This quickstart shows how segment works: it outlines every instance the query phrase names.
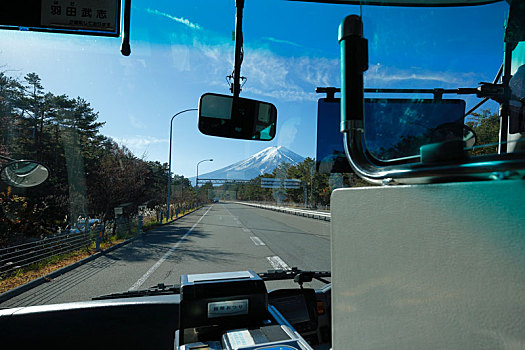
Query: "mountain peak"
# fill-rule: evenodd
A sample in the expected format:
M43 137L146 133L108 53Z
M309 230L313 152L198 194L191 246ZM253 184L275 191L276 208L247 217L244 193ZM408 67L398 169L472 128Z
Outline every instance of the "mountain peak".
M303 162L305 158L283 146L270 146L258 152L244 160L238 162L218 170L198 176L199 178L220 179L251 179L256 177L265 173L270 173L282 163L287 163L293 165Z

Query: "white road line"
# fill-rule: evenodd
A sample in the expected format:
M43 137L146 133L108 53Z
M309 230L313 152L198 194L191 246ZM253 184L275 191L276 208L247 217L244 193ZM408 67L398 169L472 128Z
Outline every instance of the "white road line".
M193 230L200 222L202 219L209 211L213 206L212 204L208 209L198 220L181 238L181 239L174 244L165 254L165 255L160 258L146 273L133 284L129 290L137 290L158 267L178 248L180 244Z
M250 238L255 245L260 246L264 246L265 244L260 238L255 236L251 236Z
M248 228L244 227L241 229L245 232L249 233L250 231Z
M272 257L267 257L267 259L274 269L290 270L290 267L278 256L270 256Z

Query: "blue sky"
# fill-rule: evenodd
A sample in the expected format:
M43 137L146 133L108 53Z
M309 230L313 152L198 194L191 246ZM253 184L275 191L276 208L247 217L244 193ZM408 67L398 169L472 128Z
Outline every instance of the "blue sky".
M168 160L169 119L178 111L197 106L199 96L206 92L229 93L225 78L233 69L233 47L232 34L235 24L234 0L158 1L133 0L131 37L132 55L124 58L119 51L120 39L5 31L0 32L0 61L11 74L21 76L33 71L41 76L45 88L55 93L83 97L88 100L106 123L102 132L132 149L137 156L164 162ZM248 78L241 96L273 102L278 110L278 131L275 140L270 142L252 142L209 137L198 133L196 111L177 116L173 124L173 172L190 177L195 176L195 165L200 159L215 158L214 162L201 164L200 173L211 171L245 158L269 145L283 145L303 156L315 156L315 143L317 96L314 91L316 86L339 86L339 46L337 40L337 27L346 14L359 14L359 6L290 2L279 0L247 0L244 13L244 41L245 57L241 73ZM369 41L370 68L366 74L365 82L367 87L391 87L448 88L476 86L478 82L492 80L501 63L503 31L508 6L505 2L477 7L419 9L363 6L364 35ZM478 101L469 97L467 108Z

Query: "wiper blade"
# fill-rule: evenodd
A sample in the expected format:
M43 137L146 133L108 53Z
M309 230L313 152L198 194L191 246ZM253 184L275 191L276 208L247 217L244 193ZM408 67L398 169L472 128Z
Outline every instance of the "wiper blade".
M310 271L300 270L296 267L291 268L293 269L287 270L268 270L268 272L262 273L258 273L258 276L265 281L282 280L287 280L292 279L302 287L303 282L310 282L314 279L318 280L324 283L329 283L331 282L323 278L327 277L331 277L331 271Z
M302 287L304 282L311 282L313 278L324 283L331 283L323 277L331 277L331 271L306 271L300 270L296 267L294 267L290 270L269 270L263 273L258 273L258 275L263 281L286 280L292 279ZM91 300L103 300L123 298L127 298L162 295L180 294L180 285L171 285L167 286L161 283L156 286L143 290L133 290L115 293L94 297Z
M128 298L149 296L164 295L176 294L180 294L180 286L176 285L171 285L167 286L161 283L156 286L143 290L132 290L104 295L91 298L94 300L102 300L124 298Z

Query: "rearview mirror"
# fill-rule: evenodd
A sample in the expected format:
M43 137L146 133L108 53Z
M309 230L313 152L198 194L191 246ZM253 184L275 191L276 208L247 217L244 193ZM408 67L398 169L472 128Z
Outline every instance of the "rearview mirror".
M277 112L276 108L273 104L265 102L243 98L211 93L207 93L202 95L199 101L199 119L198 126L200 131L206 135L249 140L258 140L267 141L271 140L275 137L276 129Z
M10 186L26 188L36 186L46 181L49 175L49 171L47 167L37 162L33 161L18 160L9 163L1 169L0 174L1 179Z

